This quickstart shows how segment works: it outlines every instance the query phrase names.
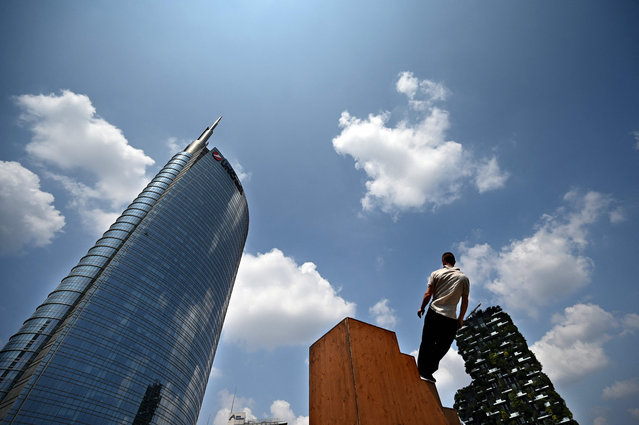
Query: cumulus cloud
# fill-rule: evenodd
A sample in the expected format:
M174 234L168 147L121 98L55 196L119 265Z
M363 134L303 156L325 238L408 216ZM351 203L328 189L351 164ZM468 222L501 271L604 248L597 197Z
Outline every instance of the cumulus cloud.
M456 349L451 348L442 359L440 362L439 368L433 375L437 381L437 387L443 406L452 406L454 402L454 396L457 390L471 384L471 378L465 371L465 364L463 359ZM410 353L417 362L418 353L418 349Z
M238 177L243 184L247 183L251 178L252 174L249 172L245 171L243 166L237 161L234 161L233 165L232 166Z
M419 88L419 79L414 76L412 72L401 72L398 80L396 83L396 90L400 93L405 94L409 99L413 99L417 92Z
M9 161L0 161L0 254L11 254L20 252L24 247L31 246L37 247L44 246L50 243L57 232L61 230L65 224L65 218L53 205L54 199L53 195L40 189L40 180L38 176L17 162Z
M401 72L396 83L396 90L401 93L407 96L409 100L409 105L416 110L424 110L433 105L437 101L445 101L449 94L449 90L442 84L428 80L420 80L411 72Z
M437 388L444 406L452 406L454 403L454 395L459 389L469 385L472 380L469 375L465 372L465 364L461 355L452 347L440 361L439 369L433 375L437 381Z
M497 253L488 243L476 244L472 246L462 243L460 246L460 256L458 265L463 268L464 272L473 279L473 285L486 284L496 272L496 268L498 264L495 260Z
M342 155L349 155L354 159L356 168L364 171L368 178L365 195L361 201L364 211L379 208L383 211L395 215L402 211L420 210L427 206L433 208L453 202L461 196L461 191L466 184L474 184L480 193L504 186L508 175L500 169L496 158L477 158L458 142L446 140L446 132L450 126L448 112L434 105L446 99L448 91L442 84L427 80L420 80L409 72L402 72L396 84L397 91L407 96L410 108L420 116L414 124L404 119L394 127L387 126L391 113L370 114L366 119L355 118L347 111L343 111L338 122L342 132L331 141L336 152Z
M554 326L538 341L532 345L531 349L543 366L544 370L553 381L560 382L573 382L602 369L609 363L609 358L604 349L604 344L611 339L625 335L628 331L626 321L617 318L597 305L591 304L578 304L566 308L562 314L554 315L552 319ZM616 384L603 392L610 396L632 388L630 384L626 382L622 384Z
M224 326L224 339L242 345L249 349L271 348L286 345L309 344L345 317L355 315L356 305L343 299L332 285L320 275L315 264L311 262L306 262L300 265L277 249L273 249L269 252L257 256L244 253L238 273Z
M632 134L634 138L635 142L635 149L639 150L639 131L633 131Z
M229 407L224 407L217 411L213 424L216 425L227 425L230 417L232 413L245 413L246 419L255 421L257 418L252 412L251 408L255 403L253 399L238 396L235 394L231 394L228 390L224 389L218 393L220 405Z
M212 367L209 377L209 380L213 379L217 379L222 377L223 375L223 371L215 367Z
M602 395L602 398L607 399L617 399L626 397L634 394L639 393L639 380L635 379L629 379L631 380L617 381L612 385L604 388Z
M272 403L270 409L271 413L274 418L282 420L286 422L290 425L309 425L309 416L296 416L290 406L290 403L284 400L277 400Z
M369 312L374 318L375 323L380 327L389 328L394 328L397 323L397 318L395 314L395 310L389 305L389 299L382 299L373 306L369 308Z
M22 109L21 120L31 131L33 135L25 149L32 159L42 164L50 174L56 176L73 197L72 205L84 216L98 210L106 214L119 212L124 205L134 199L147 182L146 168L155 162L141 150L132 147L119 129L96 115L96 110L87 96L66 90L59 95L21 95L16 98L17 105Z
M614 327L614 317L597 305L589 304L578 304L571 307L566 308L563 315L556 315L553 319L555 326L543 336L541 340L532 345L531 349L542 364L545 372L553 381L562 382L571 382L603 368L608 364L609 358L603 348L603 344L610 339L610 332Z
M491 157L493 158L483 160L479 164L475 181L479 193L484 193L484 192L500 188L504 186L509 174L500 170L496 157Z
M221 406L229 406L221 408L216 414L213 425L227 425L230 417L232 413L245 413L245 420L256 421L260 420L252 413L252 407L255 401L251 398L239 397L231 393L225 389L218 393ZM309 416L296 416L291 407L289 402L282 400L275 400L270 407L270 411L273 418L285 421L290 425L309 425ZM232 412L230 406L233 406Z
M639 330L639 314L634 313L630 313L625 315L622 320L623 320L623 326L625 330L625 332L630 333L632 333L638 330Z
M614 224L617 224L622 222L626 220L625 212L620 208L618 208L610 212L610 222Z
M515 241L499 249L495 249L488 244L460 245L460 263L468 275L473 277L474 284L484 284L508 309L523 311L533 316L537 314L540 306L545 305L551 300L557 301L590 283L593 261L582 253L588 244L589 228L609 212L612 201L610 197L596 192L589 192L583 195L575 191L571 191L564 196L564 205L552 214L545 214L532 235Z
M176 137L170 137L166 140L165 144L170 154L173 155L184 150L185 148L189 143Z

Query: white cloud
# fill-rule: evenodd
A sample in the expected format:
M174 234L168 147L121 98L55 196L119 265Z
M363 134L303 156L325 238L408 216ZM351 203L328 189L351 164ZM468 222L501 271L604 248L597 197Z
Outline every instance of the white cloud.
M624 333L632 333L638 330L639 330L639 314L634 313L630 313L630 314L625 315L622 320L624 329Z
M470 384L472 380L470 376L465 371L465 364L461 355L452 347L442 359L439 364L439 368L433 375L437 382L437 387L443 406L452 406L454 402L454 394L460 389ZM410 353L417 362L418 353L418 349Z
M246 172L243 167L239 162L235 161L234 162L232 166L237 175L241 182L245 184L246 182L250 181L252 175L250 172Z
M384 257L380 255L381 256L377 256L375 260L375 267L377 271L381 271L383 269L385 261Z
M639 420L639 408L630 408L632 409L628 409L629 414L635 419Z
M583 195L570 191L564 198L565 204L552 215L545 214L532 235L519 240L515 240L497 251L487 244L479 244L472 246L461 244L460 263L475 284L483 284L510 310L523 311L535 317L540 306L546 306L550 300L557 301L590 283L593 261L582 253L588 242L588 228L606 214L612 201L608 196L593 191Z
M474 182L480 192L502 187L508 175L500 170L496 158L486 159L475 159L459 142L445 140L449 125L448 112L432 105L436 101L445 100L449 91L442 85L428 80L420 81L409 72L400 73L396 86L397 91L408 97L410 107L419 114L417 123L402 121L395 127L386 126L391 113L370 114L366 120L354 117L346 111L342 112L339 122L341 133L331 141L337 154L353 156L355 167L364 171L368 177L365 196L361 201L364 211L379 208L383 211L395 215L401 211L420 210L427 206L435 208L452 202L459 198L465 184Z
M635 394L639 392L639 380L635 379L629 379L631 380L617 381L612 385L604 388L602 395L602 398L607 399L617 399L626 397Z
M189 143L176 137L169 137L166 141L165 145L168 149L170 154L173 155L184 150L185 148Z
M634 138L635 142L635 149L639 150L639 131L633 131L632 134Z
M609 422L608 421L605 417L600 416L596 418L595 418L593 422L593 425L608 425Z
M449 402L451 407L454 400L454 395L456 391L470 384L471 380L470 376L465 372L465 364L463 359L455 349L451 348L440 362L439 368L433 375L437 381L437 386L443 403L446 396L450 398Z
M83 209L79 211L83 225L87 229L89 229L92 234L99 235L103 234L116 220L121 215L121 211L115 212L116 211L111 212L96 208L91 209Z
M414 76L412 72L401 72L398 80L396 83L396 90L400 93L404 94L410 99L414 98L419 88L419 79Z
M269 253L256 255L244 254L240 266L225 322L223 335L225 339L242 345L249 349L270 348L287 345L309 344L345 317L355 315L356 305L341 298L333 287L316 269L316 265L309 261L299 266L292 258L285 256L279 249L272 249Z
M609 363L609 358L602 345L615 335L615 330L619 325L612 314L593 304L577 304L565 309L563 315L555 315L553 319L554 327L543 336L541 340L532 345L531 349L543 366L544 371L554 382L573 382L605 367Z
M209 377L209 380L213 379L217 379L222 377L223 375L223 371L215 367L212 367Z
M252 398L239 397L231 393L225 389L218 393L220 405L224 407L217 411L213 424L216 425L227 425L231 413L245 413L246 420L257 421L258 419L252 412L252 407L255 403ZM270 405L270 410L272 417L278 419L286 421L289 425L309 425L309 416L296 416L291 408L290 403L284 400L276 400Z
M379 326L386 328L394 328L397 323L397 318L395 314L395 310L389 306L389 299L382 299L373 306L369 308L369 312L374 318L375 323Z
M498 165L496 157L492 157L492 158L485 160L478 166L476 178L476 183L479 193L484 193L484 192L500 188L504 186L510 174L501 171Z
M17 162L9 161L0 161L0 253L5 254L17 253L27 246L41 247L49 244L57 232L61 230L65 224L65 217L53 206L54 196L40 189L40 180L38 176Z
M437 101L440 100L442 101L447 99L449 93L447 88L443 84L434 82L429 80L421 80L420 83L420 91L426 95L429 102Z
M622 222L626 220L625 212L620 208L618 208L610 212L610 214L609 218L611 223L613 224L617 224Z
M465 275L472 277L472 285L484 284L491 279L491 276L495 273L498 264L497 259L499 255L488 243L467 246L464 242L459 246L460 252L460 256L458 266L463 268Z
M59 95L23 95L16 98L17 104L23 111L21 118L33 133L32 140L27 144L26 149L31 158L43 164L51 175L56 176L73 197L72 205L76 207L83 216L99 210L104 214L117 213L138 194L147 182L146 168L155 162L141 150L131 147L123 135L121 130L96 115L96 110L87 96L65 90ZM94 221L87 218L86 222Z
M272 403L270 409L271 413L274 418L286 421L290 425L309 425L309 416L296 416L290 407L290 403L284 400L277 400Z
M401 93L407 96L409 100L409 105L416 110L423 111L432 106L437 101L445 101L449 94L448 90L443 84L427 80L420 80L411 72L401 72L396 83L396 90ZM414 99L419 93L423 98Z
M83 226L87 229L94 235L100 235L106 231L110 225L114 223L121 213L121 211L108 211L94 206L92 199L98 198L99 194L95 189L64 175L49 172L45 171L43 176L59 183L71 196L71 200L68 205L77 210L80 216Z
M220 405L229 407L224 407L217 411L213 424L216 425L228 425L228 421L231 413L238 413L245 412L247 420L256 420L257 418L252 412L251 407L256 402L251 398L240 397L230 393L228 390L224 389L218 393Z

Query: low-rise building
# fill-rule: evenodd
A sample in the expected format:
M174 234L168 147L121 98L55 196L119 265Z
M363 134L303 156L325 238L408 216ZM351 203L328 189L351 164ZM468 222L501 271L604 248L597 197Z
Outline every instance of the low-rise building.
M267 419L255 420L247 420L245 412L233 412L229 418L228 425L287 425L287 422L272 418Z

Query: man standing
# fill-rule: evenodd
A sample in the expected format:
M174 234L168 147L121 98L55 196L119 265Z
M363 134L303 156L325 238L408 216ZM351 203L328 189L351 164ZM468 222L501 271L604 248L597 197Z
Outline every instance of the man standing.
M442 255L443 267L431 273L426 291L417 314L421 319L426 307L432 296L432 301L425 318L418 358L418 368L420 375L425 379L435 383L433 373L439 368L439 363L449 349L455 337L457 329L461 328L468 305L468 298L470 286L469 279L455 265L456 261L454 256L451 252L447 252ZM457 305L461 298L461 305L458 317L457 315Z

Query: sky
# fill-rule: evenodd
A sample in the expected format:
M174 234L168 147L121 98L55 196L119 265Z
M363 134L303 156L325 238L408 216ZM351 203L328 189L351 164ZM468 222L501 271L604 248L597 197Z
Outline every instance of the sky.
M294 425L308 424L308 346L347 316L395 331L402 353L417 353L422 323L417 314L429 273L440 266L441 252L452 250L471 282L470 307L499 305L509 313L580 424L617 425L639 423L639 264L636 260L639 206L639 1L470 1L250 0L224 1L25 1L0 2L0 342L3 346L155 173L218 117L224 115L211 140L230 161L242 179L250 210L250 229L198 424L225 425L231 406L257 418L278 416ZM452 406L455 391L470 382L454 344L435 375L443 404Z

